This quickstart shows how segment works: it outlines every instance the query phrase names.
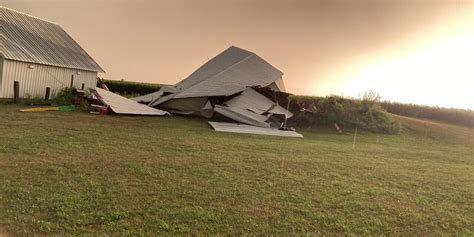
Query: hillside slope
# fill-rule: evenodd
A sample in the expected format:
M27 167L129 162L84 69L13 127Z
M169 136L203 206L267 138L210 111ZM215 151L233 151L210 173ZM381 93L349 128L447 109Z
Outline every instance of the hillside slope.
M421 139L425 138L429 138L453 144L461 144L469 146L474 148L474 129L471 127L461 126L440 122L413 118L396 115L393 115L400 123L402 127L402 134L410 135L417 137Z

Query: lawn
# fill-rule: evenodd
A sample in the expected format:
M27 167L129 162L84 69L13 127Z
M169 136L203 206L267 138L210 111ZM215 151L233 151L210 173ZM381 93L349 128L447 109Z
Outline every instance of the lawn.
M25 235L177 235L200 235L213 234L236 235L250 234L267 235L299 235L308 234L323 235L344 234L367 235L474 235L474 184L473 129L400 117L405 129L401 135L358 134L356 148L352 148L353 135L349 132L342 134L326 129L311 132L302 130L305 138L286 138L213 132L203 119L173 116L165 117L102 116L78 112L64 113L60 112L20 113L17 106L0 104L0 234Z

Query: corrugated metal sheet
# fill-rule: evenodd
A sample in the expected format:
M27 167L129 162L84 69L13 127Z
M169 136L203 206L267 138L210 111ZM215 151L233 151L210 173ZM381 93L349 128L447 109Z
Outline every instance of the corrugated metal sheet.
M152 101L148 104L148 106L153 107L157 106L173 99L176 94L168 94L170 95L166 95Z
M165 94L174 93L178 92L178 89L173 86L165 85L161 87L159 91L158 91L141 96L130 98L131 99L138 102L143 103L151 103L159 99Z
M229 96L244 90L248 87L259 86L267 86L271 84L282 77L283 73L255 54L251 52L232 46L209 61L188 77L175 86L182 90L176 94L175 98L203 97L204 96Z
M149 103L158 99L162 97L164 93L164 92L160 90L158 91L141 96L130 98L130 99L140 103Z
M173 113L183 112L185 114L191 114L200 115L201 110L203 109L206 104L208 100L208 98L204 97L200 97L198 98L187 98L172 100L166 102L161 104L157 107L164 110L169 111Z
M268 110L268 113L274 114L283 115L287 118L291 118L293 115L294 114L284 108L276 104L272 107L272 108Z
M104 72L102 68L87 54L85 50L64 31L59 25L7 8L0 6L0 19L1 23L0 46L0 52L3 57L7 59L61 67L78 69L97 72Z
M223 103L233 108L238 108L242 110L247 110L252 111L258 114L271 113L284 115L288 118L293 116L293 114L275 103L251 88L247 88L247 89L237 96Z
M109 106L115 113L119 114L142 115L169 115L169 113L165 111L159 110L137 102L126 98L114 93L100 88L96 88L95 90L97 94L96 95L100 96L99 100L100 100L105 104Z
M3 71L0 87L0 98L13 98L13 87L14 81L19 81L20 89L20 97L41 98L45 96L46 87L51 88L51 97L54 97L62 88L70 86L71 79L71 75L74 75L73 86L78 89L82 89L82 85L84 82L84 89L92 88L96 88L97 72L88 71L42 65L8 60L4 60ZM33 65L33 69L29 67Z
M175 87L182 89L187 89L199 83L220 73L233 65L238 63L253 54L252 52L232 46L223 52L213 58L207 62L185 79L178 83Z
M243 109L236 107L228 107L219 105L215 105L214 110L215 112L233 120L239 122L256 126L261 127L270 127L270 124L265 122L269 117L255 113L251 111Z
M269 128L257 127L249 125L233 123L219 122L208 122L214 129L214 130L219 132L242 133L246 134L267 135L273 136L292 137L298 137L302 139L303 135L302 135L294 131L280 130L276 128Z

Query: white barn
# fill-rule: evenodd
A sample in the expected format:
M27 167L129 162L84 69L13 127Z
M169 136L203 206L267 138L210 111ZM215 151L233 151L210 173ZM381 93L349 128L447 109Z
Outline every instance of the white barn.
M19 98L44 98L48 87L50 92L50 97L54 97L62 88L72 86L78 89L96 88L97 74L104 71L80 45L57 24L28 15L5 7L0 6L0 44L0 99L13 98L15 81L19 86Z

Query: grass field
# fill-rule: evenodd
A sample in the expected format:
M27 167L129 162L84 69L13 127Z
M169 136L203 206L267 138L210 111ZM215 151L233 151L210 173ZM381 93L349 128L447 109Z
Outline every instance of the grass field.
M356 148L352 149L353 136L349 132L341 135L325 129L315 132L303 132L305 139L217 133L210 129L205 120L181 117L96 116L81 112L64 113L58 112L20 113L17 106L0 104L0 234L25 235L92 235L219 234L232 235L251 234L274 235L302 234L413 235L474 235L474 184L473 129L399 117L405 128L401 135L358 134Z

